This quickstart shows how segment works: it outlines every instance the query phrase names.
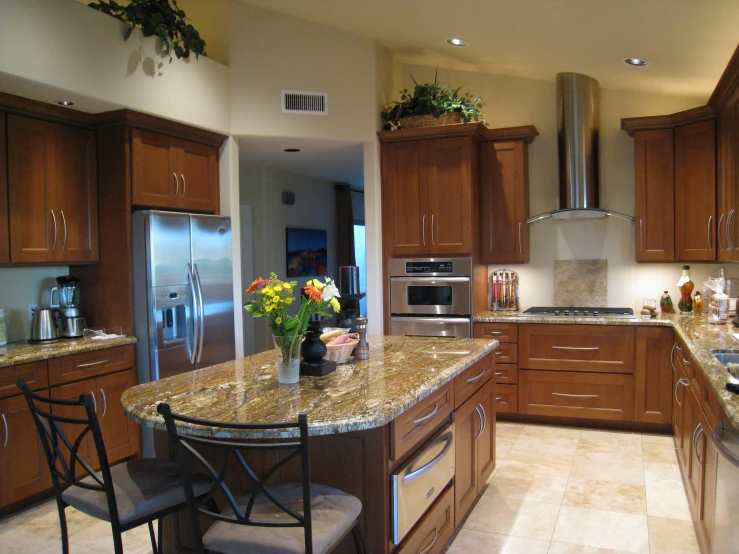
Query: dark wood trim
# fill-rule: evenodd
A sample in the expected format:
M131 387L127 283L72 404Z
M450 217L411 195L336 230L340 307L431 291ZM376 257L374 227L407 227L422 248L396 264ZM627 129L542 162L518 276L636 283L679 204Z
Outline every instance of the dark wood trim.
M483 141L507 141L522 140L527 144L531 143L539 133L535 126L531 125L523 126L494 129L487 129Z
M0 109L4 110L10 113L41 119L58 123L79 126L88 129L94 129L95 125L95 115L68 108L0 92Z
M482 123L463 123L449 125L419 128L403 129L392 131L381 131L377 133L380 143L385 143L411 141L428 139L455 138L460 137L475 136L480 139L484 138L487 129Z
M739 47L738 45L725 69L708 101L708 104L716 114L720 113L726 105L736 89L739 87Z
M224 135L211 131L194 127L190 125L173 121L127 109L112 111L94 115L96 124L100 127L124 123L134 127L187 140L218 147L219 148L228 137Z
M625 131L632 137L636 131L667 129L708 120L712 120L716 118L714 110L709 106L702 106L667 115L652 116L644 117L623 118L621 121L621 129Z
M620 430L638 432L663 433L668 436L672 434L672 424L658 424L619 420L586 419L582 418L537 415L517 413L501 412L496 412L498 421L524 423L541 424L563 426L584 427L596 429Z

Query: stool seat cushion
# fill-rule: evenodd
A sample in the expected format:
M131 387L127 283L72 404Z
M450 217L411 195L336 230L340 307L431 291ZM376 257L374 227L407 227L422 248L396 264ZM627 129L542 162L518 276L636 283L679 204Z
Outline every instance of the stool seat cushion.
M175 463L153 458L146 458L126 462L113 466L110 469L120 522L122 526L176 506L186 507L186 495L180 476L179 468ZM101 520L110 521L107 498L105 492L86 489L72 484L62 495L65 502L80 511ZM200 496L209 490L210 482L203 479L193 480L195 496ZM99 486L91 475L81 480L82 483ZM102 482L102 475L98 471L97 475Z
M203 538L203 543L206 549L225 554L272 554L305 553L304 527L275 528L255 526L216 521ZM313 553L318 554L329 552L351 530L360 514L362 506L360 501L354 496L324 485L311 484L311 514L313 537ZM255 522L280 523L295 522L293 518L279 508L264 495L260 495L256 501L250 519ZM274 497L296 513L303 514L302 483L287 483L266 487ZM248 497L241 506L242 514L248 501Z

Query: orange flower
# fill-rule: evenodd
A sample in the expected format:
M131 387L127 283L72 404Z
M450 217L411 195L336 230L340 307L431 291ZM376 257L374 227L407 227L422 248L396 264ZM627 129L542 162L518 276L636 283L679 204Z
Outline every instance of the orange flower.
M307 286L303 288L303 294L308 298L316 302L321 302L321 291L316 288L312 286Z
M258 277L257 279L253 281L246 291L247 294L250 294L256 291L260 284L267 282L263 279L264 278Z

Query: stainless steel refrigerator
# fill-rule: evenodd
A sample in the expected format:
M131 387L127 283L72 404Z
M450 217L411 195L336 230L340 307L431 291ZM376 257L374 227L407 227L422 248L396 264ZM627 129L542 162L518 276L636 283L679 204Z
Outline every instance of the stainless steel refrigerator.
M133 253L135 320L139 384L152 381L235 359L233 279L230 218L226 217L147 210L133 213ZM144 434L144 454L152 455L149 432Z

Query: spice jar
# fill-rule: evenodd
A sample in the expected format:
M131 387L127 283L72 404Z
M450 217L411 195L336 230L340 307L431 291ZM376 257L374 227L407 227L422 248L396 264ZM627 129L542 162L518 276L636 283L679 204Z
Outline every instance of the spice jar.
M681 313L686 314L691 313L692 307L691 294L695 284L690 280L689 271L690 267L686 265L683 268L683 274L677 284L680 291L681 297L678 303L678 307Z
M664 291L664 292L660 301L660 308L662 313L671 313L673 309L673 303L669 295L668 291Z
M692 305L693 315L701 315L703 312L703 301L701 296L700 291L696 291L694 296Z

